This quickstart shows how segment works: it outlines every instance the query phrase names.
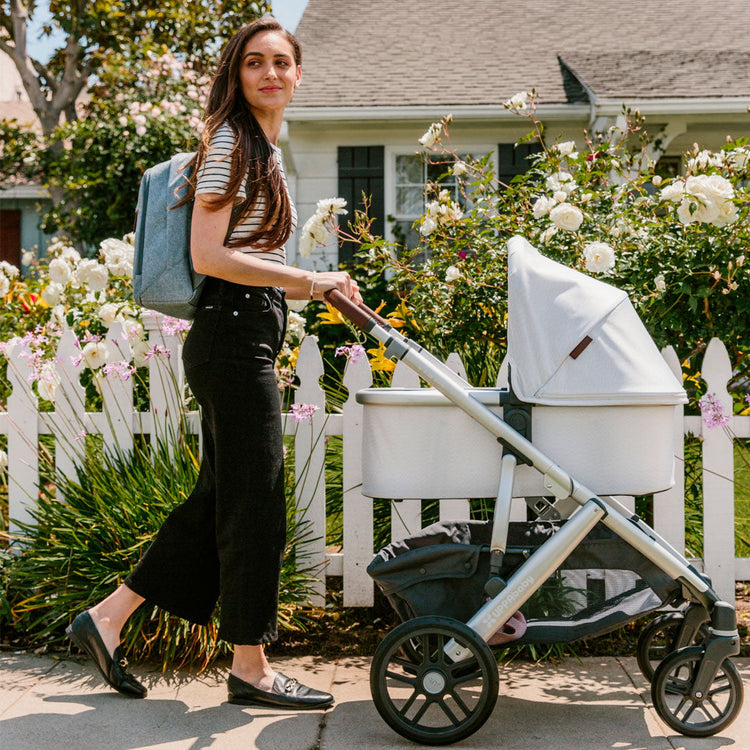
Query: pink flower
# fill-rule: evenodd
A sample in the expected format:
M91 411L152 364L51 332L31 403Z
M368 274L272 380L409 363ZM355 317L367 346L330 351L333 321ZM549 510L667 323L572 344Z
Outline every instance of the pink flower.
M168 359L171 355L171 352L164 346L157 344L146 352L144 356L144 361L147 361L154 356L158 356L165 355Z
M724 426L730 422L730 415L726 414L721 403L714 393L708 393L699 400L699 405L703 420L707 428L711 429Z
M293 404L290 408L290 413L295 421L299 423L305 421L312 421L313 416L319 409L318 405L310 404Z
M168 336L173 336L190 329L191 323L185 320L168 316L165 316L162 321L161 329L164 334Z
M118 375L122 380L127 381L135 373L136 369L132 364L124 360L107 364L102 369L104 374L108 376L114 374Z
M350 362L355 363L365 358L366 354L364 347L361 345L357 344L352 346L342 346L337 348L335 352L335 356L345 356Z

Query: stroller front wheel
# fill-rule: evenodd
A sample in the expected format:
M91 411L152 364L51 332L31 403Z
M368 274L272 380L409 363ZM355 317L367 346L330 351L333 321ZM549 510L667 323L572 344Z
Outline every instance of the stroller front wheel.
M400 625L387 635L376 651L371 667L370 684L374 703L381 717L397 732L406 738L423 744L440 745L456 742L473 734L488 718L497 700L499 685L497 664L487 644L468 626L449 617L418 617ZM445 647L452 640L469 651L468 657L455 663L446 653Z
M652 697L657 714L673 729L683 735L693 737L706 737L716 734L734 721L742 705L743 691L742 681L733 663L728 658L722 662L708 690L703 694L694 690L695 679L704 654L703 648L699 646L688 646L667 656L656 669L651 688Z

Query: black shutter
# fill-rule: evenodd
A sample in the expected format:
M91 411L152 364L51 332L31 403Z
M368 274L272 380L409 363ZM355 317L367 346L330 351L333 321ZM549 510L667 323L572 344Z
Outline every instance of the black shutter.
M379 146L338 147L338 195L347 201L348 216L342 217L346 220L353 220L355 210L364 210L363 194L369 198L369 215L374 218L372 229L373 233L382 235L385 227L384 164L384 146ZM351 264L358 245L352 242L342 242L339 251L339 262L343 264Z
M537 143L525 143L517 145L509 144L498 144L498 178L501 183L508 185L514 176L527 172L530 166L530 162L528 157L535 153L539 153L542 149L541 145Z

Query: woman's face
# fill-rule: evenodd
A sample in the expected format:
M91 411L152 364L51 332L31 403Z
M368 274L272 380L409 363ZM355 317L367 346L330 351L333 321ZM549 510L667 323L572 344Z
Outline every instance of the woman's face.
M301 68L295 63L294 48L284 35L276 31L264 31L256 34L246 43L241 61L239 77L243 95L255 114L270 113L284 109L291 99L295 88L301 77Z

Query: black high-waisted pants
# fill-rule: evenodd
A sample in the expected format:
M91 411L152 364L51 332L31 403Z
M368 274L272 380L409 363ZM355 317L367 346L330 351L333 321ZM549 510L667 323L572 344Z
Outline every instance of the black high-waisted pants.
M274 363L282 344L286 325L286 308L283 291L272 287L246 287L209 277L201 296L200 305L182 352L188 384L200 404L202 415L203 452L198 480L190 496L169 515L149 549L124 583L150 602L195 623L207 624L218 600L220 604L220 637L234 644L261 644L276 640L279 580L285 541L286 516L283 468L283 451L280 396L274 372Z

